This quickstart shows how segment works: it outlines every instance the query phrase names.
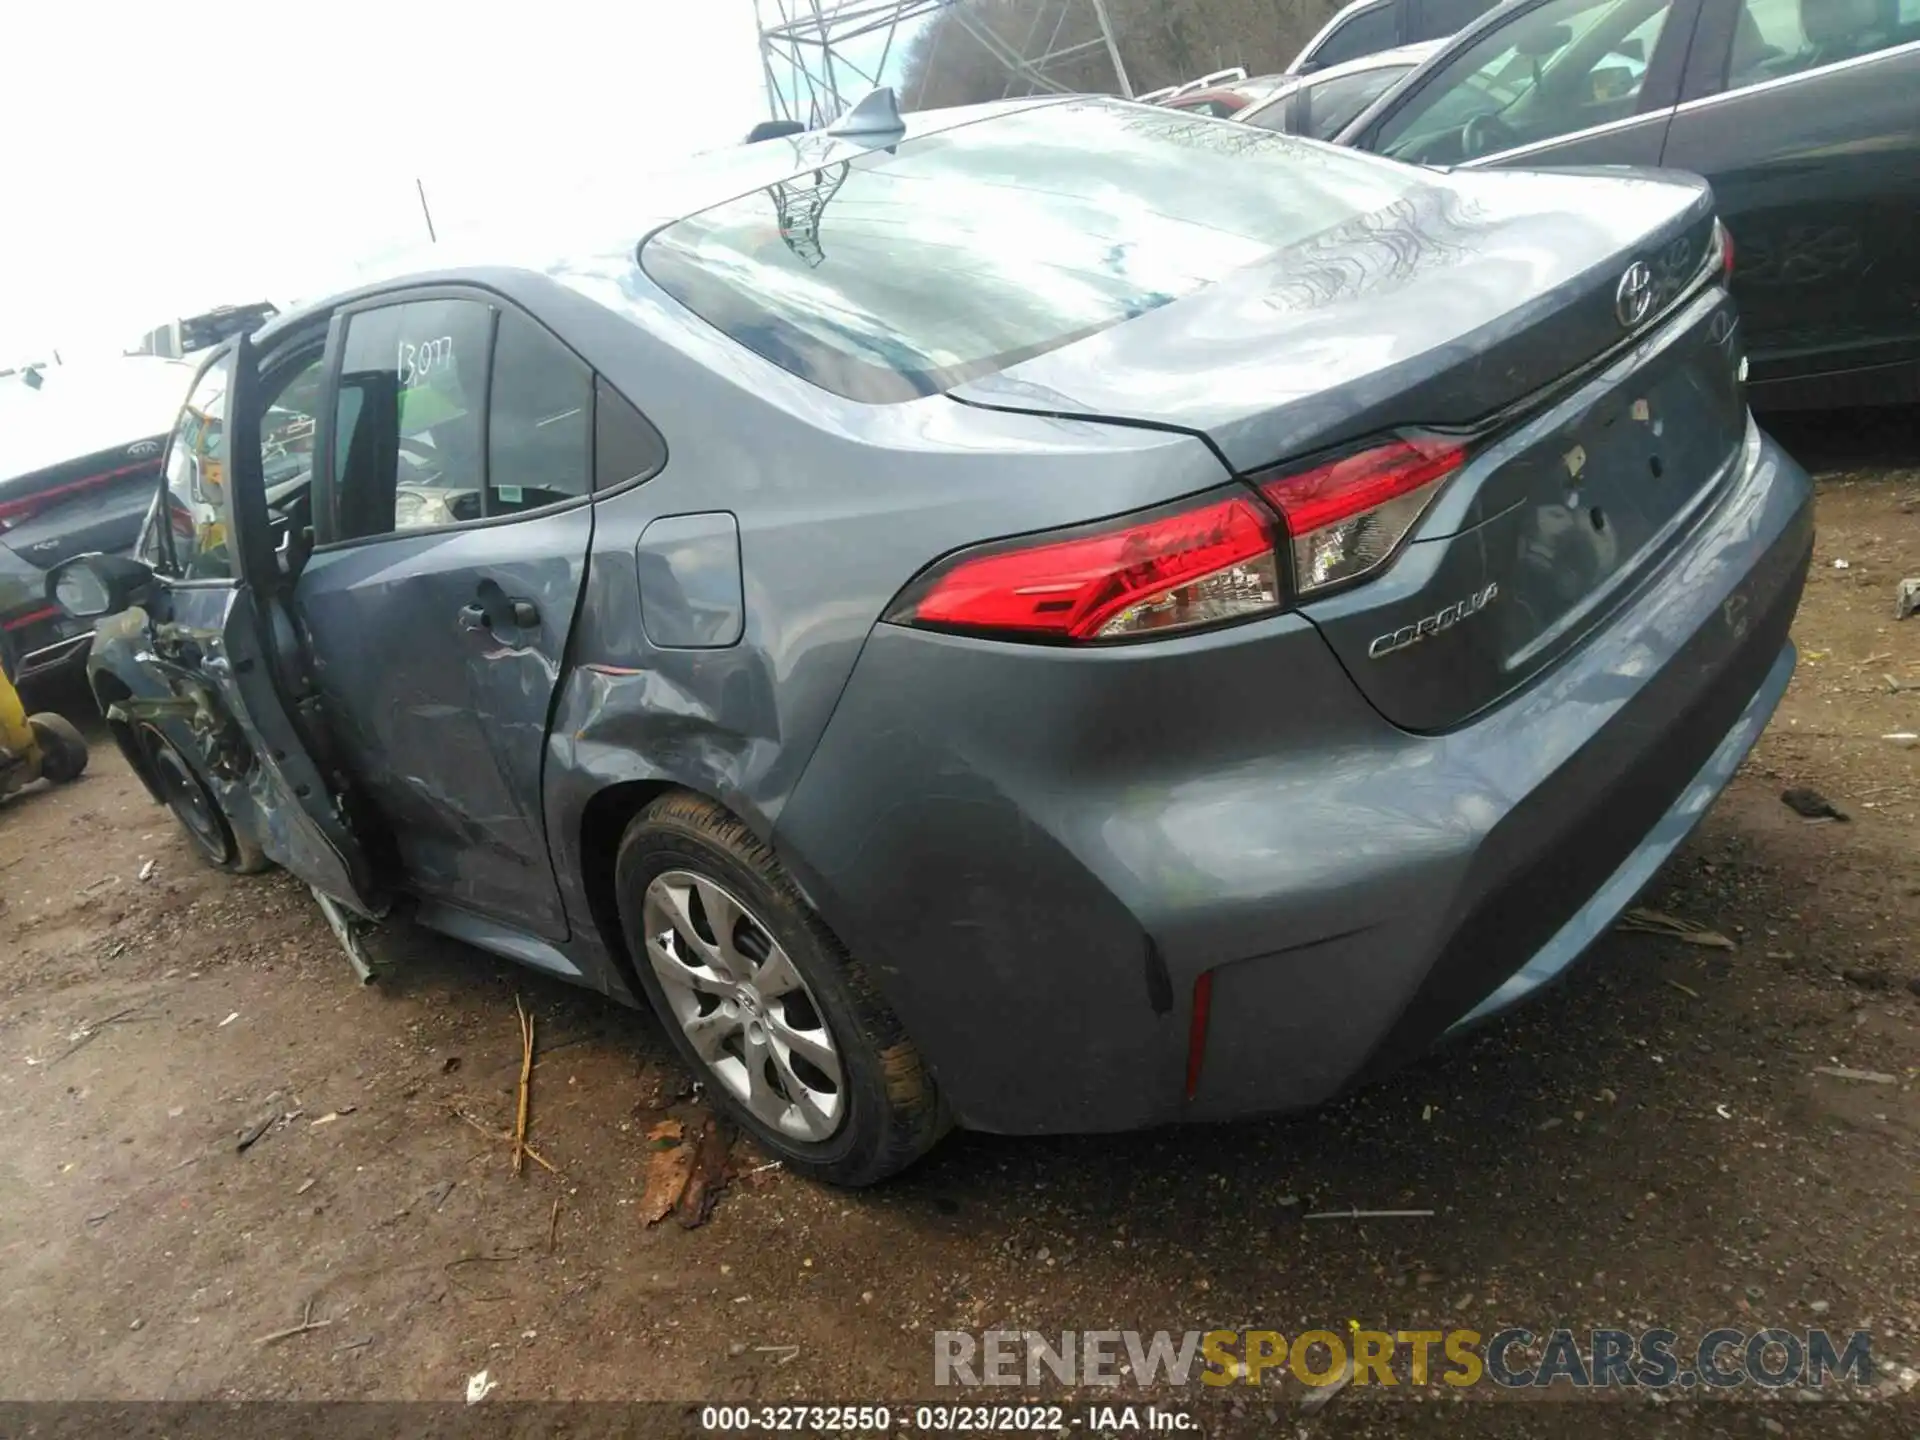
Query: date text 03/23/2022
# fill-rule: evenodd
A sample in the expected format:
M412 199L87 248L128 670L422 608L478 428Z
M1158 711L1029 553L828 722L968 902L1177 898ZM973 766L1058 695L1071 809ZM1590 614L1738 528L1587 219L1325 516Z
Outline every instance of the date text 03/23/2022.
M1058 1433L1075 1429L1101 1435L1134 1432L1173 1434L1199 1432L1200 1420L1188 1410L1147 1403L1096 1404L1072 1407L1052 1404L995 1405L958 1403L892 1407L881 1405L716 1405L701 1408L700 1428L713 1433L885 1434L906 1431L929 1433Z

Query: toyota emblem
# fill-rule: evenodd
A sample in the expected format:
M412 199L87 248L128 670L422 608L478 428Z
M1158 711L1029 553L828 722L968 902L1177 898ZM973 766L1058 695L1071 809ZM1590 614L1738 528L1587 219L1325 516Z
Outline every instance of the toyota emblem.
M1633 329L1646 319L1654 300L1654 278L1650 268L1645 262L1635 262L1622 275L1617 285L1615 302L1616 316L1623 327Z

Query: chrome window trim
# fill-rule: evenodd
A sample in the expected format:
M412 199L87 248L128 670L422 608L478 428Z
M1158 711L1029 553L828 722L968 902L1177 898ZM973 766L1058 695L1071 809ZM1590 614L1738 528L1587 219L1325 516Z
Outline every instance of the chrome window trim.
M1670 106L1635 114L1491 154L1462 162L1454 168L1465 169L1481 168L1516 157L1521 157L1572 141L1619 131L1651 120L1671 118L1677 108Z
M1920 53L1920 40L1913 40L1891 47L1733 89L1725 89L1681 103L1674 110L1675 114L1690 112L1738 97L1767 92L1807 80L1843 72L1899 56Z

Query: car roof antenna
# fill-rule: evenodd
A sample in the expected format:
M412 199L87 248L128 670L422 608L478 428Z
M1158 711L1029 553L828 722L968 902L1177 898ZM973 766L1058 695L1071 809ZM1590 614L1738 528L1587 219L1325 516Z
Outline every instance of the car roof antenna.
M898 137L904 134L906 127L899 110L895 92L891 86L880 86L870 91L827 127L827 134L842 138L879 140L885 137Z

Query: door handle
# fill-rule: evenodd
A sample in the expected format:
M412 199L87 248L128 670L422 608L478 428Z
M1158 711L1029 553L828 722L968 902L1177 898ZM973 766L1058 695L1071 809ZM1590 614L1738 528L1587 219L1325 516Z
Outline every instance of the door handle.
M462 607L458 613L459 626L465 631L480 631L488 628L489 618L485 607L476 603L471 603Z

